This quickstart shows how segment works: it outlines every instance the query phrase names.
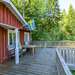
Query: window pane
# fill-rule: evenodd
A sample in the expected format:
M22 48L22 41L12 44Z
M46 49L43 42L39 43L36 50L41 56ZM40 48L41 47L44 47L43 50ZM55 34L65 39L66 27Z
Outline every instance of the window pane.
M12 33L9 33L9 44L12 45Z
M25 32L24 35L24 39L25 45L28 45L29 39L28 40L29 36L29 33Z
M13 33L13 46L15 47L16 35L17 34Z
M16 35L17 34L13 33L13 40L14 44L16 40Z
M9 34L9 48L15 48L15 40L16 36L15 32L11 31L10 30L8 36Z

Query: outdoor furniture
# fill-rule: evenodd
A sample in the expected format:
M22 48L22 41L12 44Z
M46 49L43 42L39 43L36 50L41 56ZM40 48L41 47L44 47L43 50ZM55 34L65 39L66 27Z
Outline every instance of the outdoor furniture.
M23 47L19 41L19 51L20 57L22 55L26 52L26 48Z
M26 48L23 48L20 43L20 41L18 47L19 45L19 56L23 55L26 51ZM15 57L15 47L11 49L8 51L9 58L11 58ZM9 49L9 48L8 47L8 49Z
M38 46L34 45L30 45L26 46L22 46L27 49L28 47L31 51L32 49L32 54L33 56L35 52L35 48Z
M9 58L11 58L15 56L15 48L14 48L10 50L9 49L8 54Z

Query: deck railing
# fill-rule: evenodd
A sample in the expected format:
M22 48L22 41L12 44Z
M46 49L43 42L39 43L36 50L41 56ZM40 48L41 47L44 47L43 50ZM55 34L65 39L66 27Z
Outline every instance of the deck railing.
M67 64L74 64L75 66L75 41L34 41L31 43L41 47L54 47L58 48L60 53L64 59Z
M68 67L60 53L57 47L56 53L56 57L57 67L58 75L72 75Z
M69 67L71 70L75 70L75 48L68 47L64 48L66 47L62 48L58 48L59 51L61 55L64 59L66 63Z
M74 47L75 45L75 41L34 41L31 43L39 46L42 47L54 47L63 46L67 46Z
M57 48L56 52L57 66L58 71L58 75L72 75L70 71L71 70L75 70L75 46L74 48L75 44L75 41L33 41L33 43L31 43L41 47L56 47ZM69 67L69 68L68 69L68 67ZM69 71L69 69L70 69L70 70Z
M64 59L67 64L75 64L75 48L71 48L67 47L69 48L58 48L60 53Z

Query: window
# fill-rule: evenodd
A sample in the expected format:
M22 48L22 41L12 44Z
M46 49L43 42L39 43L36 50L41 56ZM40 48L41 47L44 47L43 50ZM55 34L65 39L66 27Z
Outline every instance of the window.
M28 46L29 40L29 34L30 33L26 32L24 34L24 41L26 46Z
M8 43L9 49L14 48L15 48L15 44L16 34L14 30L8 30Z

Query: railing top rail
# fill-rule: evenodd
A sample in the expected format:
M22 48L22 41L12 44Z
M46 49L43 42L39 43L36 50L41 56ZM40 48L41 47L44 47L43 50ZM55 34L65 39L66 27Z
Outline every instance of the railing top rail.
M61 55L60 54L58 50L58 49L57 47L56 52L57 54L62 66L64 70L66 75L72 75L72 74L67 66L67 64L65 64L65 62Z
M75 42L75 41L64 41L66 40L62 41L40 41L34 40L32 41L41 42Z
M75 48L75 46L56 46L56 48Z

